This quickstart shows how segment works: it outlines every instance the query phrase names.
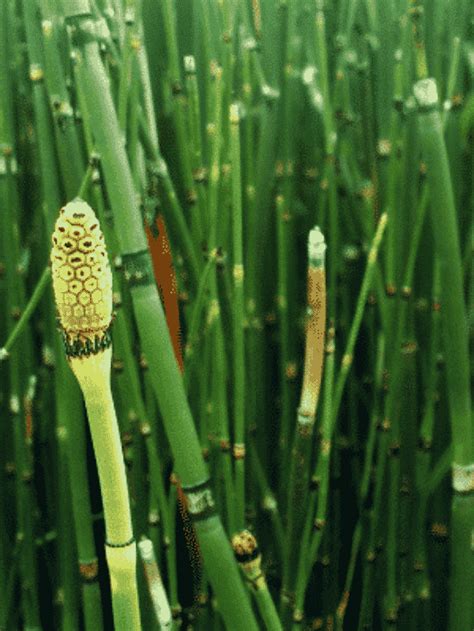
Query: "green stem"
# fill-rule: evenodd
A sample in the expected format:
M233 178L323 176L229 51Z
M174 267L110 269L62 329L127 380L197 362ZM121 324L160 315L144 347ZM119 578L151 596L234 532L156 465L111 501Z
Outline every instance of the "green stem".
M241 172L240 137L240 117L237 105L232 105L230 109L232 161L232 194L233 206L232 239L234 292L233 297L234 312L233 319L233 339L234 409L234 458L236 453L235 447L241 450L245 450L245 371L244 308L244 265L243 258L242 225ZM241 530L244 526L245 494L245 461L242 457L235 460L236 522L237 529Z
M474 561L469 551L469 522L474 524L474 498L472 494L474 463L474 438L469 377L469 346L462 276L462 266L457 225L457 217L439 106L435 79L425 79L415 83L414 90L419 109L418 115L420 140L427 167L427 174L430 191L432 226L437 257L439 262L442 308L441 313L444 348L450 351L445 353L449 404L453 445L453 466L452 535L450 631L467 630L472 623L473 602L467 596L466 586L473 583Z
M43 295L44 292L51 278L51 269L47 266L44 270L38 282L28 303L22 313L21 317L12 329L7 340L2 348L0 348L0 360L6 359L14 344L25 328Z
M174 355L162 307L155 284L151 282L150 258L147 252L139 258L146 264L141 284L130 283L132 301L142 348L146 349L151 378L163 419L178 473L189 502L188 508L195 519L195 527L207 572L227 624L237 631L248 631L256 629L256 624L220 521L214 511L214 503L208 484L208 474L202 457L198 438L186 397L182 379ZM67 16L76 26L76 43L80 55L78 73L89 108L96 115L90 120L97 148L101 155L107 189L117 225L127 225L127 230L120 230L118 236L122 260L147 251L142 222L136 206L134 187L125 153L121 144L119 128L97 43L90 35L93 26L82 2L70 1Z

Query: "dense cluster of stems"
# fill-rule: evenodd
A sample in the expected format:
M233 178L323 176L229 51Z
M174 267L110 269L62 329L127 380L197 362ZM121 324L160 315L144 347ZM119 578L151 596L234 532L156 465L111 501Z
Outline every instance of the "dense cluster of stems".
M0 535L0 629L83 631L176 629L254 631L445 629L471 631L473 624L474 449L468 330L472 298L474 74L472 11L469 1L247 0L1 0L0 5Z

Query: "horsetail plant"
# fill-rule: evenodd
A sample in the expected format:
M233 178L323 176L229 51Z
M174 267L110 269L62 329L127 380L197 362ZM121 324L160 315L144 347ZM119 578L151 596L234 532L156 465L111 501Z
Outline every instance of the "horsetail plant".
M452 513L452 557L450 625L455 630L467 629L473 623L474 605L470 592L474 577L474 561L472 557L472 538L474 519L474 442L473 421L469 382L469 347L466 315L463 296L462 267L458 233L456 226L456 211L445 143L442 132L442 122L439 106L437 85L433 77L418 80L414 87L414 93L418 104L419 130L423 154L426 164L431 197L433 235L439 263L442 305L441 310L443 339L446 352L446 366L453 446L452 481L453 490Z
M283 628L277 613L270 593L267 584L266 579L261 567L262 562L261 553L255 537L251 532L244 530L233 535L232 540L232 545L236 559L240 566L243 574L245 578L252 590L260 613L267 631L282 631Z
M469 333L466 324L472 301L474 74L472 3L449 1L199 0L3 0L0 4L0 550L0 628L6 631L50 629L95 631L127 627L241 631L270 630L402 631L409 629L472 631L472 398L469 392ZM57 332L52 289L58 290L61 339ZM54 232L57 259L50 259L50 235Z
M110 328L112 320L112 277L102 232L94 212L86 202L77 198L62 208L52 237L51 266L54 292L65 349L69 364L79 383L84 396L99 474L106 526L106 556L110 574L115 626L116 630L141 630L136 574L136 543L133 535L125 467L110 383L112 354Z
M155 555L152 540L142 537L138 543L138 547L141 559L144 566L148 587L152 601L156 619L160 626L160 629L164 631L172 629L172 614L166 593L158 567Z
M288 526L285 565L282 592L282 605L290 603L292 596L290 590L294 583L298 553L297 540L304 521L309 472L308 461L311 455L313 434L322 376L326 322L325 241L321 230L317 226L310 231L308 239L307 304L307 315L304 370L302 388L291 454L290 474L287 503L288 511Z
M119 223L122 217L128 228L117 235L126 279L129 285L139 335L151 368L150 377L163 418L180 479L188 502L188 510L194 519L196 532L210 581L218 596L224 617L232 628L248 631L255 628L254 617L232 557L231 549L216 511L208 474L201 452L178 366L175 359L162 307L152 275L150 256L146 246L145 234L136 205L135 191L127 157L120 139L120 131L107 77L100 54L97 39L93 36L94 30L88 0L67 2L66 16L71 24L71 32L77 53L78 76L89 111L95 112L91 125L97 148L103 159L105 182L110 198L115 220ZM223 572L228 576L226 581L220 580Z
M243 526L245 501L245 467L244 463L245 445L245 345L244 330L244 271L242 239L242 214L240 154L240 115L238 105L233 103L230 108L232 163L233 224L232 229L233 261L233 271L235 312L233 324L234 346L234 421L235 431L233 453L235 461L236 495L237 504L236 511L236 518L239 526Z

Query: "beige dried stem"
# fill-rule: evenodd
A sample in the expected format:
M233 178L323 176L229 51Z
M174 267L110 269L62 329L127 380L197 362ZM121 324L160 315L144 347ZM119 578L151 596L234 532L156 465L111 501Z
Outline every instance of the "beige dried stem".
M308 316L306 328L306 344L303 383L298 414L300 418L314 420L320 390L324 352L324 342L326 323L326 291L324 262L326 246L324 238L317 225L309 234L308 247L309 262L307 275L307 304Z

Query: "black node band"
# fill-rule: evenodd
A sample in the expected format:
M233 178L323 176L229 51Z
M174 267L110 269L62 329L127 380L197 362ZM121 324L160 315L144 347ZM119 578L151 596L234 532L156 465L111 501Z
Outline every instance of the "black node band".
M474 496L474 489L470 489L468 490L463 491L459 490L453 490L453 494L459 497L470 497Z
M261 571L257 576L252 577L248 576L244 576L245 580L258 590L258 586L255 584L261 579L265 577Z
M144 250L132 253L124 254L121 257L123 267L122 270L124 278L128 285L131 287L143 285L152 285L154 282L154 275L152 267L150 255L148 249L144 249Z
M192 486L182 486L182 488L186 495L189 493L196 493L205 489L209 487L210 483L210 482L209 478L208 480Z
M68 357L76 357L89 356L100 352L110 347L112 343L111 329L111 325L100 336L95 335L93 343L90 339L81 339L79 336L75 339L71 340L68 334L62 329L61 330L65 352Z
M105 545L108 547L113 548L123 548L127 547L131 545L135 542L135 539L133 535L129 540L123 543L111 543L107 541L105 541Z
M252 561L256 559L260 556L260 550L257 545L257 547L251 552L247 553L240 553L234 552L234 555L237 561L242 564L251 562Z

